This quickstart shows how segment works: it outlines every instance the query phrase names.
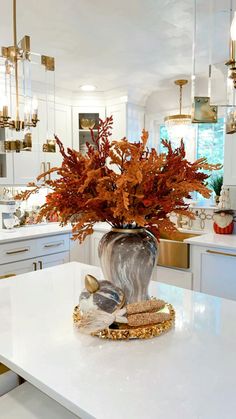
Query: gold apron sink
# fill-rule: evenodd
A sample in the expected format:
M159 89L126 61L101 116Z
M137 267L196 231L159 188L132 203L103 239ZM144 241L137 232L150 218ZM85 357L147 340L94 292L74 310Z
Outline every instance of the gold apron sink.
M193 237L200 235L199 234L176 231L176 232L170 234L166 233L161 234L159 245L159 254L157 264L159 266L187 269L190 267L190 245L183 242L185 239Z

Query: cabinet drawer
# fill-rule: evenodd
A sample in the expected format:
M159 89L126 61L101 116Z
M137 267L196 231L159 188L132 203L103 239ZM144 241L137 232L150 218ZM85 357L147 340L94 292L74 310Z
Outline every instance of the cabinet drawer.
M37 244L36 240L23 240L25 241L20 241L7 243L3 244L0 245L0 264L3 264L18 261L35 257L37 254Z
M48 236L37 240L37 255L40 256L51 254L54 254L60 252L69 251L69 234L64 234L62 235Z
M5 264L0 265L0 280L9 277L34 271L38 270L37 269L37 260L35 259L26 259L26 260Z

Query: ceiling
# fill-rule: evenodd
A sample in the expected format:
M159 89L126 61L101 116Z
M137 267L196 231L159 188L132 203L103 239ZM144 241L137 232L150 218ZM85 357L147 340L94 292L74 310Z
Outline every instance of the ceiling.
M107 91L115 89L140 90L146 96L157 90L161 89L176 77L190 77L192 65L193 0L62 0L18 0L17 6L18 40L26 34L31 36L32 50L43 54L56 56L56 85L62 88L77 92L82 84L93 84L97 86L98 91ZM210 48L212 51L212 62L220 63L226 61L228 54L229 14L229 0L197 0L197 32L196 55L196 71L207 73ZM10 0L1 0L0 29L0 45L12 45L12 26L11 13L12 5Z

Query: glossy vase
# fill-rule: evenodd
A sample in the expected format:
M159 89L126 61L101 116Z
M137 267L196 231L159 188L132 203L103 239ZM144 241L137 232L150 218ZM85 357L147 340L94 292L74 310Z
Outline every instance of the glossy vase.
M119 287L124 291L126 299L126 303L134 302L148 299L148 287L155 264L156 265L158 245L156 239L153 234L143 228L131 229L119 229L113 228L110 232L106 233L99 242L98 252L103 273L104 279L109 281Z

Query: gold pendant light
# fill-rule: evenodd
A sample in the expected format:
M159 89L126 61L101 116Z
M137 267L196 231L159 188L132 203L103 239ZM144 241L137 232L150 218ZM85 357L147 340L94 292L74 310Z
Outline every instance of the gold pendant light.
M8 148L18 151L24 147L24 141L27 146L25 149L31 149L31 134L30 129L36 127L39 121L38 116L38 103L36 97L32 95L31 65L39 64L44 66L46 71L54 71L55 65L53 57L43 56L31 52L30 45L30 37L26 35L18 42L17 37L16 6L16 0L13 0L13 46L1 47L0 64L0 128L7 128L13 131L25 131L23 142L15 139L16 147ZM34 62L35 57L39 58L40 62ZM14 143L14 141L9 141L9 143ZM5 143L6 150L8 150Z
M176 114L165 117L164 120L165 124L167 128L171 126L171 127L175 125L184 125L191 124L191 115L187 114L182 114L182 92L183 86L185 86L188 82L187 80L179 79L181 80L177 80L174 82L178 87L179 85L179 114Z

